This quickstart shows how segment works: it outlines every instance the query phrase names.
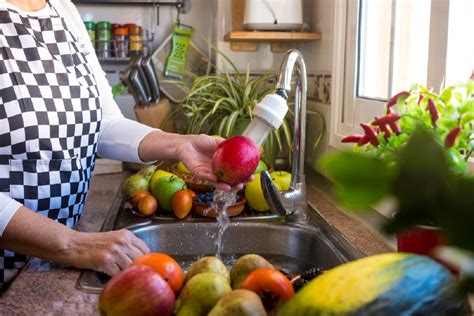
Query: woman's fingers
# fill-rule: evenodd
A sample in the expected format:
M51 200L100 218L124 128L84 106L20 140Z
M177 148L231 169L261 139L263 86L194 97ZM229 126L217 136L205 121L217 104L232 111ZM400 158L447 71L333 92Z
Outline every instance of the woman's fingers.
M114 262L104 267L100 272L102 272L110 276L113 276L117 274L122 270L118 264Z
M133 237L131 240L134 246L138 249L140 254L138 255L143 255L149 253L150 251L149 247L147 246L143 240L133 235Z
M70 251L74 254L70 261L75 267L91 269L106 273L112 276L116 274L130 265L134 259L143 255L150 251L148 247L142 240L137 237L129 230L122 229L122 230L99 233L80 233L79 237L74 242L73 249Z
M225 183L221 182L210 182L210 184L214 186L217 190L225 191L226 192L231 190L232 189L231 186Z
M244 185L245 184L242 183L232 186L231 190L232 188L232 190L236 190L238 191L243 189Z
M120 251L115 254L115 258L116 262L115 262L120 268L120 270L123 270L129 266L132 262L135 256L131 255L131 249L128 249L124 251Z

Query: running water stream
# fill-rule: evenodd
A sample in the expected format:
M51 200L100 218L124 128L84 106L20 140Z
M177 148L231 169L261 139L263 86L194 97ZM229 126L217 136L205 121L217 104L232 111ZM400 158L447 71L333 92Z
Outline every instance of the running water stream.
M237 191L233 190L231 191L227 191L215 190L213 200L208 210L215 209L217 214L216 218L218 227L218 233L216 241L216 257L221 259L221 257L223 246L223 238L224 234L228 227L230 222L227 212L228 207L236 203L237 199Z

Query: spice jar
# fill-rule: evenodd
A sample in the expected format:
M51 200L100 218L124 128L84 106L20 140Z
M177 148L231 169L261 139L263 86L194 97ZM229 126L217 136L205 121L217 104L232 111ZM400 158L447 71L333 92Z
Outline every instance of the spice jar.
M129 30L130 46L130 55L133 56L142 55L143 53L143 29L141 26L133 24L128 26Z
M129 56L129 44L128 37L129 33L128 28L123 27L119 27L114 30L114 49L115 57L120 58L125 58Z
M111 23L111 34L112 38L111 45L111 56L113 57L117 56L115 54L115 43L114 38L115 30L118 28L124 27L121 24L117 23Z
M96 26L94 22L88 21L84 21L85 26L88 34L92 43L92 45L95 49L96 31Z
M111 26L110 22L106 21L101 21L97 23L96 28L96 36L97 50L97 54L99 58L107 58L111 57Z

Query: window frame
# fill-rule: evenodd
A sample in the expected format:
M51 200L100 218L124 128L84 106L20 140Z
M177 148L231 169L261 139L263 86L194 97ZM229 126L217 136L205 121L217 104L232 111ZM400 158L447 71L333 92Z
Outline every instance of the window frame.
M333 71L331 109L330 133L329 146L339 149L351 148L352 144L341 144L341 139L349 134L362 132L358 123L369 121L375 116L383 114L386 100L379 100L356 97L357 84L356 80L357 72L357 49L359 14L359 0L343 0L334 2L334 23L333 62L332 67ZM430 19L430 27L427 78L427 86L433 87L437 92L443 86L448 54L448 29L450 13L449 11L451 0L431 0ZM392 33L396 29L392 23Z

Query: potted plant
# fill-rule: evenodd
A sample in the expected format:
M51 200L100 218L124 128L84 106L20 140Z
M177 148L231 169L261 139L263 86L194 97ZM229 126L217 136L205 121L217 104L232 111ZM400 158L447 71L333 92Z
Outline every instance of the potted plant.
M395 162L400 148L404 146L417 127L422 126L432 131L438 143L443 144L448 155L451 168L457 173L462 174L467 171L467 162L472 154L474 147L474 100L473 96L474 90L474 81L470 80L468 82L447 87L438 94L419 84L414 85L410 90L401 92L392 97L386 104L386 114L367 123L360 123L365 134L357 135L350 135L341 141L356 143L353 150L366 152L382 158L389 162Z
M364 152L379 158L392 165L399 165L401 149L405 147L417 128L423 128L431 132L436 143L442 146L449 166L452 172L461 175L465 173L474 148L473 126L474 122L474 80L466 83L455 85L446 88L437 94L421 85L415 85L409 90L398 93L386 103L386 114L367 123L361 123L364 134L356 135L350 135L341 141L346 142L355 142L354 152ZM397 231L398 250L428 255L433 248L444 242L445 237L436 220L433 216L434 212L427 210L424 214L418 213L418 217L409 219L415 227L408 230L401 230ZM436 202L431 208L437 208L437 195L430 193ZM420 155L424 155L422 147L419 147ZM432 188L431 183L421 184ZM401 216L406 213L396 213L396 216ZM433 158L426 157L427 163Z
M463 281L470 291L474 291L474 270L470 270L474 265L474 236L472 232L472 224L474 220L474 177L466 174L460 174L453 168L450 156L433 131L419 124L410 136L406 144L398 150L398 154L393 162L373 155L367 155L360 152L339 152L326 155L321 161L321 169L335 182L335 198L344 205L364 209L388 196L394 197L397 205L396 215L390 219L385 228L387 232L400 232L413 227L428 219L437 224L445 233L447 238L446 243L451 247L456 247L464 251L463 266L467 266L466 262L470 262L471 267L462 272L468 273Z
M257 103L266 95L272 92L275 88L273 84L276 78L274 74L268 73L257 75L251 75L248 66L245 72L241 72L229 58L218 51L224 58L230 66L232 73L225 70L210 74L196 77L189 93L183 103L177 106L170 116L174 119L182 122L180 132L188 134L195 133L215 134L225 137L242 134L252 118L252 112ZM287 148L291 148L293 131L294 114L292 105L290 103L288 112L281 127L270 134L263 146L263 157L266 162L273 166L277 153ZM320 113L307 109L307 114L322 117ZM323 135L322 132L315 141L314 146L318 145Z

